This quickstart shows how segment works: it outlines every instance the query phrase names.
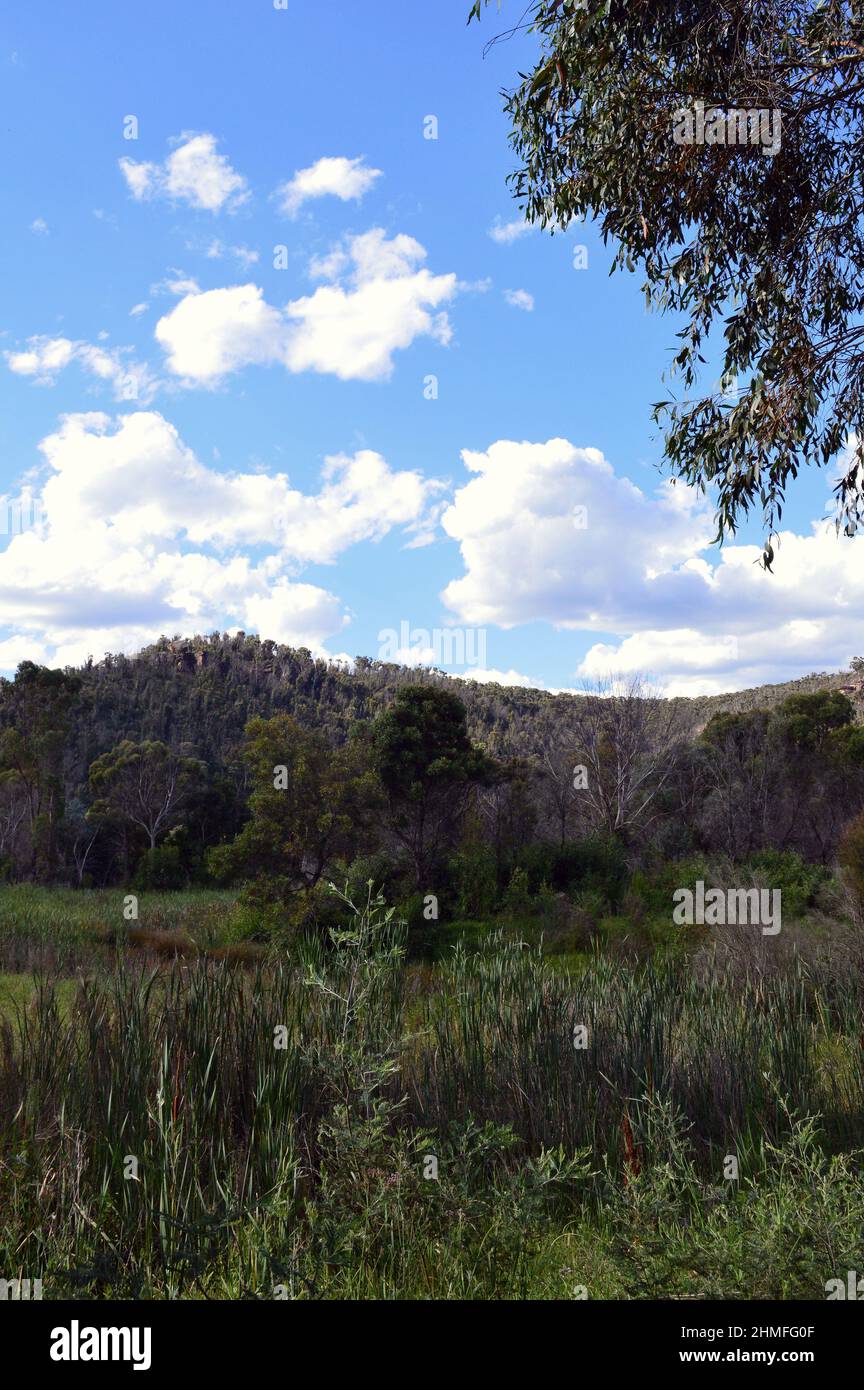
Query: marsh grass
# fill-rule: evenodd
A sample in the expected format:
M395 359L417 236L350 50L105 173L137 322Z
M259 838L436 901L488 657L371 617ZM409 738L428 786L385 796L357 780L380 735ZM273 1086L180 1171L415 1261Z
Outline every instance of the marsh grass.
M328 936L252 962L196 956L155 961L129 948L91 960L69 995L69 977L49 970L11 998L0 1022L0 1264L6 1277L43 1277L46 1297L419 1298L571 1297L580 1284L592 1296L818 1297L836 1268L861 1268L864 1216L859 1150L864 1144L864 1050L860 1047L861 982L854 971L812 973L796 960L773 972L695 968L687 957L665 957L640 965L596 952L572 972L534 947L498 935L476 950L460 945L435 968L407 962L404 927L372 892L358 905L343 897L344 924ZM725 1182L722 1162L730 1153L739 1160L739 1180ZM585 1024L587 1047L574 1047L574 1027Z

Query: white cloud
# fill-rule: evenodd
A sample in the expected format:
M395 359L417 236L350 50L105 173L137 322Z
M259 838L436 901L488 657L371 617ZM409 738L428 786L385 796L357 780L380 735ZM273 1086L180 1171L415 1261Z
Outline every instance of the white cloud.
M391 374L393 353L409 346L419 336L430 336L443 345L450 341L451 329L445 312L431 313L450 300L456 292L455 274L434 275L422 265L427 253L414 238L398 235L388 240L382 229L374 229L351 240L349 254L352 267L346 284L336 283L319 287L312 295L289 303L286 312L292 325L286 363L291 371L311 370L331 373L342 379L383 379Z
M12 672L21 662L29 660L38 664L47 664L49 657L48 649L34 637L27 635L19 635L0 642L0 671Z
M512 307L528 312L533 312L535 305L534 297L528 292L522 289L512 290L507 289L503 291L506 302Z
M84 531L101 517L109 516L114 534L123 538L152 541L183 538L197 545L267 545L292 562L328 562L359 541L381 539L391 528L420 522L440 485L411 470L394 472L380 454L367 450L325 458L320 492L308 496L291 487L286 474L246 473L231 474L206 468L182 443L175 429L157 412L138 412L123 417L112 433L108 416L95 414L67 416L60 429L40 446L55 474L45 486L42 503L54 530Z
M211 134L187 132L178 138L180 142L162 164L136 162L125 156L118 162L134 200L161 198L185 202L193 207L214 212L235 210L248 200L249 194L246 180L232 168L227 158L217 152L217 138Z
M245 270L260 260L259 251L248 248L244 245L227 245L218 239L213 239L206 248L205 254L208 259L224 259L230 257L235 259Z
M323 157L313 165L296 172L291 180L285 182L276 189L274 196L279 199L280 211L293 219L305 202L327 196L334 196L343 201L359 201L374 185L383 171L366 166L362 157L353 159L342 157Z
M50 235L49 226L43 218L37 217L30 225L30 229L34 234L44 236Z
M133 650L165 631L203 631L234 625L323 653L323 642L343 629L348 617L342 601L328 590L299 580L296 572L308 563L332 561L353 544L379 540L391 530L416 524L440 486L411 471L393 471L381 456L368 451L327 458L317 493L301 493L284 474L226 473L205 467L182 442L176 430L157 412L137 412L112 421L102 413L71 415L40 445L50 474L39 499L39 521L0 551L0 622L12 630L0 645L0 657L35 651L63 664L108 650Z
M500 441L482 453L465 452L462 457L473 478L457 491L441 522L446 532L460 544L465 573L446 586L442 598L460 622L509 628L529 622L546 622L559 630L600 634L574 675L591 679L613 672L641 672L659 680L669 694L715 693L847 666L850 656L864 651L864 537L838 538L831 522L814 523L810 535L782 534L772 576L758 567L759 546L730 543L719 550L710 546L714 528L707 504L681 485L664 484L650 496L616 473L600 452L557 439L541 444Z
M283 312L265 303L261 289L251 284L187 295L168 315L157 321L155 335L167 355L167 369L191 383L214 385L226 375L250 364L269 364L283 359L286 341L286 327Z
M132 307L129 312L130 317L138 317L144 313L149 309L149 302L140 302Z
M484 277L476 281L458 281L458 288L460 292L485 294L489 292L493 285L493 281L491 277Z
M531 223L521 218L505 223L498 217L488 233L492 240L501 245L508 245L537 231L537 224Z
M139 201L154 195L164 182L164 175L158 166L151 163L137 162L123 156L118 163L133 197Z
M400 234L389 239L381 228L353 238L317 268L317 273L331 280L308 296L289 302L282 310L266 303L261 288L250 284L189 295L157 323L156 336L167 355L168 369L191 384L215 385L228 374L250 364L280 363L292 372L313 371L356 380L384 379L391 374L395 350L407 348L417 337L428 336L445 345L452 331L445 312L436 312L458 292L455 274L434 275L422 265L427 253L415 239Z
M195 278L185 274L182 270L173 269L163 279L150 286L150 294L156 296L169 294L179 298L187 295L200 293L200 286Z
M591 681L602 680L613 672L623 675L648 672L661 680L665 693L672 695L701 695L722 693L734 685L741 653L738 638L734 633L707 634L692 628L671 628L663 631L647 630L632 635L617 645L601 643L593 645L579 666L579 674Z
M672 604L678 608L677 622L671 615L665 625L649 622L616 645L602 644L588 651L581 668L588 675L604 669L650 671L665 683L670 694L705 694L787 680L808 672L845 669L851 657L864 651L864 537L838 537L831 521L814 522L809 535L782 532L772 575L759 567L760 546L730 544L713 553L714 563L694 562L677 575L660 576L663 592L657 611L661 617ZM687 629L678 630L686 612Z
M147 405L158 389L158 383L145 365L130 358L131 348L120 348L109 351L83 341L75 341L62 337L54 338L36 336L29 339L25 351L6 351L4 355L9 369L15 374L28 377L43 385L52 384L58 374L74 362L78 363L87 374L110 385L117 400L135 400Z
M473 479L459 489L441 521L446 532L460 543L466 574L448 585L443 599L466 623L496 623L505 627L542 619L562 626L615 630L622 617L631 615L634 590L644 587L649 570L665 570L699 553L713 532L709 516L683 488L664 487L656 498L648 498L627 479L617 477L600 451L556 439L543 443L499 441L484 452L463 451L463 460Z
M51 338L35 336L28 340L29 345L26 351L11 352L7 350L4 354L10 370L20 375L32 376L41 381L49 382L74 359L79 345L66 338Z
M567 693L564 688L549 686L540 679L520 673L512 668L506 671L493 668L470 668L465 670L449 672L454 678L483 684L492 683L508 687L514 687L540 689L555 693Z
M344 245L338 244L322 255L312 256L309 261L308 271L311 279L316 280L337 280L350 266L350 258Z

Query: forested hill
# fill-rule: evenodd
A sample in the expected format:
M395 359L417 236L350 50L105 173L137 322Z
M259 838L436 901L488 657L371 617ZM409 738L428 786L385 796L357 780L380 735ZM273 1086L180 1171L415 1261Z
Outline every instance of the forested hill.
M241 740L246 722L255 714L292 713L301 723L320 728L334 744L343 742L352 721L371 718L391 701L399 685L435 682L454 690L466 705L470 735L496 757L536 754L565 735L576 696L457 679L429 669L406 668L358 657L354 672L314 658L305 648L297 650L241 633L184 639L163 638L133 657L111 656L77 669L82 691L71 713L69 780L83 783L92 760L124 739L159 739L178 749L182 746L212 764L222 764ZM731 694L676 701L695 733L715 712L774 706L793 693L849 685L853 677L823 674Z

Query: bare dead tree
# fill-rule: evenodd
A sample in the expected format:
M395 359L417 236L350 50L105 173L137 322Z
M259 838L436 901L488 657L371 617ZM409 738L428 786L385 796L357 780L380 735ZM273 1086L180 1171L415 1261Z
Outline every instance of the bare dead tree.
M680 706L652 688L639 675L622 678L610 675L588 689L575 702L569 723L572 789L587 820L596 828L625 839L647 828L659 815L661 796L674 773L677 752L688 731Z
M94 827L83 820L72 842L72 854L75 865L78 887L82 885L88 858L102 827L97 823Z
M28 815L29 807L28 797L17 778L7 774L0 778L0 858L7 856L14 859L15 850L17 846L22 825Z

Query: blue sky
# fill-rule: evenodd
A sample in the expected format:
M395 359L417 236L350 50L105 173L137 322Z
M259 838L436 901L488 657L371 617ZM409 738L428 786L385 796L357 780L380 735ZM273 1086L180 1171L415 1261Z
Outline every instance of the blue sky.
M664 483L649 407L662 397L675 324L646 314L638 276L608 275L611 256L591 227L525 235L505 180L514 163L498 91L532 62L533 40L522 34L483 53L485 42L523 7L466 28L467 0L421 4L251 0L151 0L147 10L92 0L84 8L24 6L0 19L5 198L0 234L0 489L7 521L0 539L0 670L28 657L55 665L140 647L160 634L242 628L336 657L392 655L386 635L408 625L410 654L458 672L569 689L609 671L640 671L681 693L721 690L839 666L864 647L862 545L821 526L830 480L817 473L795 487L774 579L756 567L758 528L719 551L711 545L711 505Z

